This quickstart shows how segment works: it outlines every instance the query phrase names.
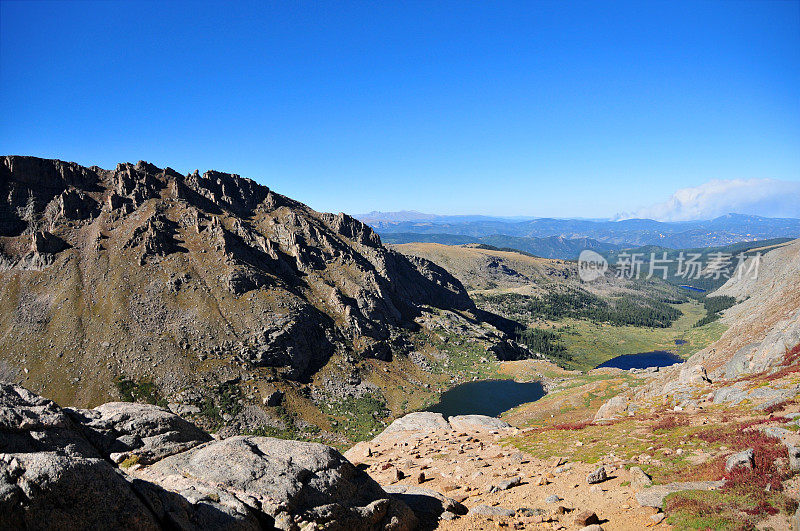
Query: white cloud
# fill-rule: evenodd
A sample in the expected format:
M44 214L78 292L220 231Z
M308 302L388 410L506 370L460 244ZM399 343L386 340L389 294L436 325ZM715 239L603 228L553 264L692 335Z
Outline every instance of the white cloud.
M784 181L766 178L755 179L712 180L699 186L680 189L666 201L636 211L618 214L617 219L644 218L662 221L681 221L710 219L730 213L757 215L768 217L779 217L800 218L800 182Z

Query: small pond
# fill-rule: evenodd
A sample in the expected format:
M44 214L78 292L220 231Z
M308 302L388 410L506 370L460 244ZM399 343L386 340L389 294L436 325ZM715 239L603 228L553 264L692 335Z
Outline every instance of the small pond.
M441 413L446 417L457 415L475 414L497 416L506 411L521 404L535 401L545 396L545 391L542 385L538 382L519 383L512 380L486 380L465 383L457 386L442 394L439 402L426 410Z
M653 351L634 354L621 355L611 359L597 366L596 368L607 367L619 368L624 370L635 369L642 369L652 367L667 367L678 363L682 363L684 360L675 354L665 351Z

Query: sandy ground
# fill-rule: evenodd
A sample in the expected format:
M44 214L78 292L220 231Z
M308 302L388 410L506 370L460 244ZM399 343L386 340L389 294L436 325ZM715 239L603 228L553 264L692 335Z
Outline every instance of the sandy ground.
M467 515L451 521L440 521L438 530L511 528L516 529L581 529L574 522L576 514L588 510L596 513L604 530L627 530L651 528L670 529L665 522L656 524L651 518L658 510L639 506L629 485L630 476L619 460L602 462L610 478L597 485L587 484L587 475L597 469L599 464L592 465L568 462L560 463L556 458L546 461L533 458L501 443L507 433L441 431L428 434L416 432L401 432L385 436L376 441L361 444L348 454L353 460L369 465L367 472L382 485L414 485L434 490L458 501L470 508L480 505L496 506L514 510L524 508L533 509L531 516L497 517L483 517ZM489 494L488 489L503 480L519 476L523 480L519 486ZM544 499L555 494L563 501L548 504ZM398 481L398 469L405 477ZM426 478L419 484L419 473Z

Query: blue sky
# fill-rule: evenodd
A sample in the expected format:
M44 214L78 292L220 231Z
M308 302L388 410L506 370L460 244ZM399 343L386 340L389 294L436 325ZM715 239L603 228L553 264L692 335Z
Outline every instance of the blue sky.
M800 2L721 2L341 2L197 3L163 2L0 2L0 9L0 152L58 158L112 168L116 162L143 159L182 171L218 169L242 174L323 211L416 210L446 214L473 214L600 217L642 210L667 200L679 189L702 186L709 181L768 179L793 186L800 181Z

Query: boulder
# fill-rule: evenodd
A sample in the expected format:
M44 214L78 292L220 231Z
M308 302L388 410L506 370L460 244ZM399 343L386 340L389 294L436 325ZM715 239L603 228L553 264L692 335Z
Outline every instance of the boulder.
M339 452L325 445L256 437L237 437L213 442L207 434L159 407L135 404L108 404L90 411L67 411L21 387L0 383L0 529L181 529L185 530L218 529L238 530L293 529L306 523L332 530L410 530L418 526L418 519L406 505L388 495L368 475L348 462ZM119 444L135 457L156 462L146 467L115 468L105 455L113 457Z
M509 424L497 418L483 415L460 415L449 417L448 421L452 429L459 431L486 431L512 428Z
M395 485L383 487L384 491L389 494L391 498L401 501L406 505L421 519L425 521L434 521L439 519L445 513L450 513L456 515L467 515L468 509L460 503L433 490L415 486Z
M442 414L431 412L414 412L399 418L392 422L376 439L383 437L388 434L392 434L398 432L417 431L426 433L441 430L450 430L451 426L447 421Z
M600 407L594 418L595 421L602 420L610 420L623 413L628 410L628 398L619 394L609 400Z
M84 428L84 433L89 441L105 456L116 462L132 457L140 464L148 464L166 456L187 450L198 445L212 440L211 436L187 421L165 409L149 404L122 402L113 402L101 405L91 410L65 409L72 419Z
M236 436L219 441L214 441L165 458L151 466L136 472L137 477L187 497L203 491L222 502L228 496L233 503L239 502L262 514L261 519L274 520L277 527L285 525L291 527L297 523L310 522L333 529L366 530L381 528L401 530L415 528L418 519L405 504L388 496L375 481L348 461L336 449L320 444L261 437Z
M652 486L653 483L652 478L639 467L631 467L629 471L631 478L631 486L635 489L640 490Z
M584 510L579 513L575 516L574 521L575 525L583 527L594 524L599 524L600 521L597 515L593 512L588 510Z
M751 468L752 470L754 463L754 450L751 448L746 450L736 453L728 457L725 467L727 473L739 467Z
M0 383L0 486L0 529L159 529L158 524L153 514L136 496L129 485L83 436L81 431L56 404L15 385Z
M495 507L482 504L471 508L468 515L496 517L512 517L516 514L513 510L501 507Z
M800 447L788 444L786 444L789 457L789 463L791 471L796 473L800 471Z
M500 491L507 490L522 484L522 478L518 476L512 478L501 481L496 485L490 487L489 492L492 493Z
M653 507L663 509L663 500L669 494L686 490L711 490L719 488L724 484L724 480L718 481L677 482L661 485L655 485L636 493L636 501L643 507Z
M600 483L607 480L608 478L607 472L603 466L602 466L587 476L587 484L595 484Z

